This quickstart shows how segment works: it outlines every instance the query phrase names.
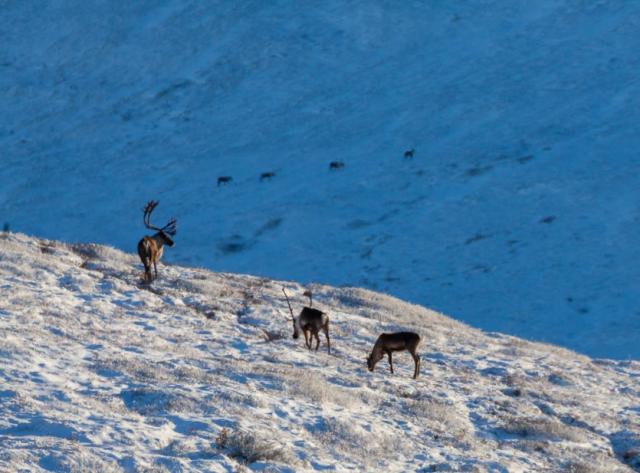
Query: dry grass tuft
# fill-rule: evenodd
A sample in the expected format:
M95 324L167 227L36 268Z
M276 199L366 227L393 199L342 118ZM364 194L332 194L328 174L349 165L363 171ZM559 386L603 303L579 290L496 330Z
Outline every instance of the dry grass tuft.
M351 393L349 390L328 382L318 373L308 372L303 372L298 376L291 378L287 381L287 385L291 393L319 405L329 402L343 407L348 408L360 403L360 397Z
M565 440L577 442L585 442L589 440L586 432L576 427L568 426L554 419L544 418L519 418L515 417L506 421L502 429L505 432L520 437L528 439L539 440L560 441Z
M263 437L259 437L256 433L237 429L231 432L223 430L215 441L218 445L222 444L228 455L245 463L250 464L259 461L274 462L288 464L292 464L296 463L295 458L290 450L286 446L282 445L275 440L278 436L277 432L272 432L269 439Z

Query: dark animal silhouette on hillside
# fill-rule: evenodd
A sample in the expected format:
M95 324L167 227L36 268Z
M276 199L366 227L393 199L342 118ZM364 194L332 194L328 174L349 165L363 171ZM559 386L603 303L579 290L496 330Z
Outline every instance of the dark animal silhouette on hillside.
M232 181L232 177L230 176L219 176L217 180L217 184L218 188L221 184L227 184Z
M394 373L392 359L392 352L397 351L401 351L408 350L414 360L415 367L413 379L417 379L420 368L420 357L416 352L421 340L419 334L412 332L398 332L396 333L384 333L379 336L375 344L371 353L367 359L367 364L369 371L373 371L377 362L381 360L386 352L389 361L391 373Z
M287 295L283 286L282 290L285 296L291 315L291 319L293 326L293 338L297 340L302 332L305 339L305 344L309 350L311 350L313 337L317 340L315 350L317 351L320 343L319 334L320 329L324 332L328 347L328 353L331 353L331 349L329 333L329 318L327 314L317 309L309 307L303 307L299 315L295 318Z
M275 177L275 172L263 172L260 176L260 181L263 181L273 179L271 178Z
M172 217L164 227L160 228L151 225L150 218L153 211L157 206L159 202L151 200L147 203L143 210L144 214L143 220L146 227L157 231L154 235L142 237L137 246L137 250L144 267L145 272L144 279L149 284L153 279L157 278L157 264L163 253L163 245L174 246L174 242L171 237L175 236L177 231L176 226L176 219ZM152 278L151 269L152 264L155 276Z

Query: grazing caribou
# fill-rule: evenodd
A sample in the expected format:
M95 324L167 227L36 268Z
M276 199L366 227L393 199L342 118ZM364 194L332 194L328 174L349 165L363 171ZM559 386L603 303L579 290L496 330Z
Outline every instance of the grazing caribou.
M315 349L317 352L320 342L318 334L321 328L325 335L328 347L328 353L331 353L329 331L329 318L327 314L317 309L309 307L303 307L299 315L295 318L287 295L283 286L282 290L285 296L291 314L291 318L293 325L293 338L297 340L302 331L305 338L305 344L310 351L312 348L312 340L314 336L316 340L316 345Z
M263 181L273 179L271 178L275 177L275 172L262 172L260 176L260 181Z
M405 158L409 159L414 157L415 149L411 149L404 152L404 158Z
M367 364L369 371L373 372L376 363L382 359L385 353L387 354L390 366L391 373L394 373L392 361L392 352L397 351L402 351L407 350L413 358L415 366L413 380L418 377L420 366L420 357L416 352L421 340L419 334L412 332L398 332L396 333L384 333L379 336L375 344L371 353L367 359Z
M146 227L157 231L153 236L146 236L141 239L137 246L138 253L145 269L145 282L150 283L153 279L157 278L157 263L160 259L163 253L164 244L173 247L174 243L171 237L175 236L176 232L176 219L172 217L164 227L160 228L151 225L150 220L151 214L157 206L159 202L154 200L148 202L144 208L144 215L143 220ZM152 277L151 270L152 264L155 272L155 277Z
M332 161L331 163L330 161L329 167L331 170L344 168L345 165L344 162L340 161Z
M221 184L227 184L232 181L232 177L230 176L219 176L217 180L217 184L218 188Z

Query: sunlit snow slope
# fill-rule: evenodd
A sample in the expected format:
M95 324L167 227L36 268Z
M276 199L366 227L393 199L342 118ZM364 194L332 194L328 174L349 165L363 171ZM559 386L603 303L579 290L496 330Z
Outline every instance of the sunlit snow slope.
M314 304L331 317L332 354L327 354L324 339L318 352L307 351L301 340L293 340L281 287L287 286L296 312L306 302L300 284L178 266L160 266L160 278L150 286L140 285L141 267L135 255L93 244L67 244L12 234L0 239L0 472L139 473L260 471L509 472L619 473L640 471L640 361L594 360L552 345L532 343L513 337L473 329L430 310L363 289L313 285ZM406 352L394 355L395 374L389 373L386 358L370 374L364 360L380 331L415 330L422 335L420 378L412 380L412 360Z
M637 287L640 276L640 193L638 184L640 140L640 3L611 0L420 1L224 2L185 0L124 2L23 0L0 2L0 223L8 222L13 230L67 241L102 242L131 252L143 232L141 208L148 199L159 199L158 223L175 214L179 227L176 247L165 254L166 261L301 281L364 286L432 307L479 327L561 344L593 356L640 359L640 304ZM330 173L329 161L343 160L345 168ZM228 185L215 185L221 174L234 178ZM277 172L273 180L260 182L261 172ZM403 159L404 150L416 148L414 159Z

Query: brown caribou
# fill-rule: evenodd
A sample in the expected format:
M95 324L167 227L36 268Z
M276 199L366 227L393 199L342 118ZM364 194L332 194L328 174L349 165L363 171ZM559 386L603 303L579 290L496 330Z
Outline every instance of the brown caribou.
M285 296L291 314L291 318L293 326L293 338L298 339L301 332L305 338L305 344L309 350L311 350L313 337L317 340L315 350L317 351L320 343L319 334L320 329L324 332L328 347L328 353L331 353L330 339L329 334L329 318L327 314L317 309L305 306L297 317L294 316L288 297L283 286L282 290ZM309 294L310 300L312 295Z
M407 350L413 358L415 366L413 379L417 379L420 368L420 358L417 353L417 349L421 341L420 337L417 333L411 332L398 332L396 333L384 333L379 336L375 344L371 353L367 359L367 364L369 371L373 372L376 363L382 359L385 353L387 354L390 366L391 373L394 373L392 359L392 352L397 351L402 351Z
M144 278L145 282L150 283L153 279L157 278L157 263L160 259L163 253L163 245L174 246L174 242L171 237L175 236L176 232L176 219L172 217L164 227L160 228L151 225L150 220L151 214L160 202L151 200L147 203L143 210L144 214L143 220L146 227L158 232L151 236L144 236L139 242L137 246L137 250L144 267L145 273ZM151 269L152 264L156 275L152 278Z

